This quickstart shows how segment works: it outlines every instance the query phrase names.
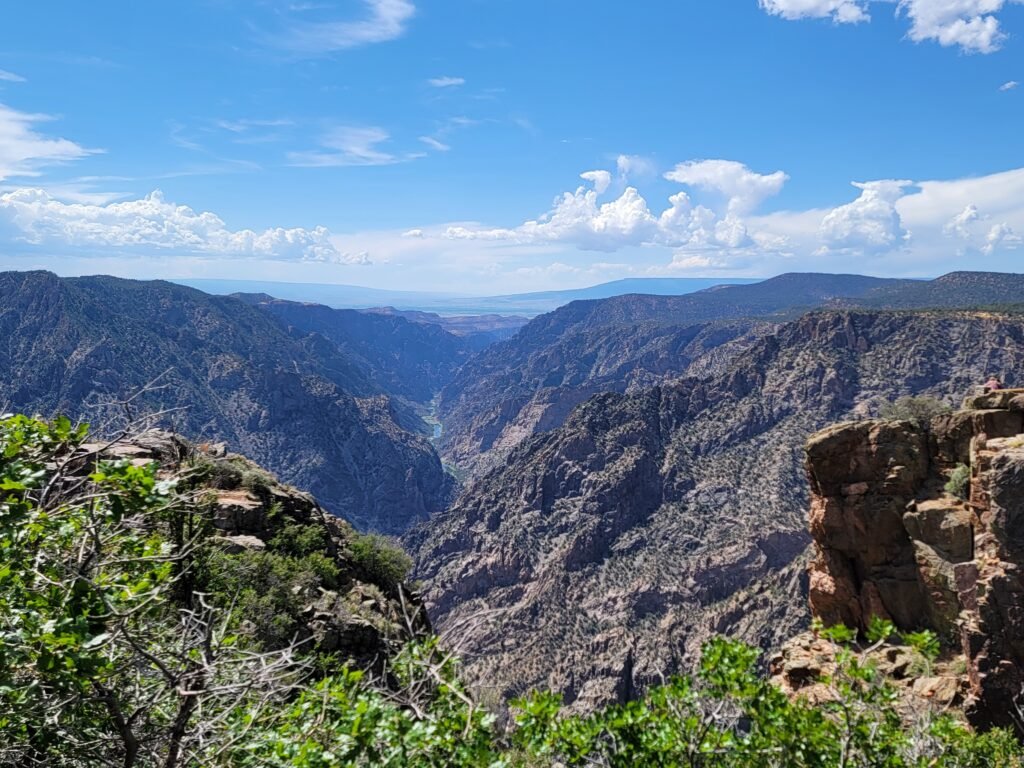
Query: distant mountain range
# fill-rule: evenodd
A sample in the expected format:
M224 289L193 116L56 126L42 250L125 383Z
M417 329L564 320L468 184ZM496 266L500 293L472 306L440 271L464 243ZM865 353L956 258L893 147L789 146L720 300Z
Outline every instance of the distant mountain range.
M501 462L505 454L530 435L559 427L574 407L600 392L636 392L685 375L708 377L716 374L775 326L816 307L908 309L992 306L1024 301L1024 275L959 271L930 281L874 278L855 275L788 273L755 284L720 286L680 296L625 295L590 301L576 301L530 321L512 339L488 347L464 364L438 397L438 416L445 428L437 447L446 459L466 472L479 472Z
M551 311L574 300L598 299L631 293L658 295L681 295L724 284L747 284L758 280L741 278L636 278L619 280L586 288L507 295L485 296L478 297L455 294L382 290L349 285L190 278L172 281L214 294L260 293L287 300L318 303L337 308L369 309L386 307L447 315L480 315L493 314L534 316Z

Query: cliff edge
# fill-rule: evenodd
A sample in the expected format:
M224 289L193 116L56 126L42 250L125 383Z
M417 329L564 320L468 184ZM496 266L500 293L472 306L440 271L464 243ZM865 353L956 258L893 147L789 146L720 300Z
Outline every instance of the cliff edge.
M842 623L865 631L872 616L890 620L902 631L929 629L937 633L949 654L963 654L966 682L965 713L975 726L1014 726L1024 685L1024 395L1024 389L999 391L967 399L962 410L934 417L928 425L872 420L837 425L815 434L805 446L811 496L809 522L815 554L810 570L809 600L812 614L826 625Z

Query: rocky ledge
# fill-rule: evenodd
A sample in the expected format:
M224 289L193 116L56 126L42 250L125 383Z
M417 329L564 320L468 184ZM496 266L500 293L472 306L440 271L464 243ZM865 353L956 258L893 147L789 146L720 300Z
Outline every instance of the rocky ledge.
M964 670L964 711L976 726L1013 726L1024 684L1024 390L1006 390L968 398L962 410L937 416L924 426L908 422L863 421L837 425L812 436L806 448L811 497L809 522L816 555L810 567L809 597L812 614L827 625L842 623L865 631L872 615L890 620L902 631L929 629L938 634L954 667ZM780 669L793 666L792 684L799 684L800 653L789 647L778 660ZM950 699L958 698L957 683L936 681ZM807 667L827 667L827 660L820 659Z
M253 615L246 623L248 632L263 644L273 646L276 640L297 644L301 651L320 654L365 668L376 668L400 645L431 630L417 597L380 567L381 557L391 554L404 559L401 553L380 552L383 540L372 536L367 557L367 540L347 522L324 511L313 496L279 482L275 476L243 456L228 452L224 444L193 444L167 431L151 430L129 439L106 444L92 443L78 447L82 471L88 471L100 460L124 460L141 467L156 462L160 479L174 479L213 533L210 543L225 558L220 569L236 583L253 592L253 600L261 615ZM277 594L289 610L273 614L266 606Z

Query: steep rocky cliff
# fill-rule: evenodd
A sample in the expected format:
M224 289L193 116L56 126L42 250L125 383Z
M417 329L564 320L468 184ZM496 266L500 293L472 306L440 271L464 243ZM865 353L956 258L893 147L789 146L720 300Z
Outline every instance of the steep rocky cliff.
M891 620L902 630L933 629L947 646L963 653L970 688L965 710L978 724L1018 725L1024 696L1024 434L1024 390L1007 390L969 399L964 410L933 419L930 425L869 422L839 425L814 436L806 446L811 493L810 526L816 552L810 571L810 608L826 624L841 623L864 629L873 615ZM960 498L945 487L958 466L970 467L969 484Z
M97 429L123 416L123 408L103 405L122 400L153 380L159 384L133 403L134 413L172 409L161 421L195 440L224 441L319 498L326 508L362 527L397 533L446 505L452 484L428 440L407 430L409 418L355 360L322 335L292 332L270 315L233 298L210 296L189 288L158 281L143 282L110 278L60 278L46 272L0 273L0 409L53 414L62 413L91 422Z
M1020 315L964 312L820 312L783 325L730 363L721 374L682 380L635 395L600 394L574 410L562 427L524 441L505 462L469 487L453 507L411 537L432 618L464 648L472 676L493 682L502 696L533 687L552 687L580 708L629 695L669 672L687 665L707 636L724 631L773 648L809 621L803 577L808 542L803 444L810 434L840 419L875 414L879 398L926 393L954 403L992 371L1020 371L1024 362L1024 320Z

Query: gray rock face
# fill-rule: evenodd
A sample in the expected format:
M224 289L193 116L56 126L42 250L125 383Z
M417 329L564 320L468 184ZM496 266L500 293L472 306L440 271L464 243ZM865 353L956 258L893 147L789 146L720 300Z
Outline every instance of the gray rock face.
M716 376L689 378L635 395L600 394L574 410L562 427L526 440L500 466L469 486L453 507L410 537L432 618L461 645L473 676L494 683L502 694L515 695L531 687L552 687L581 709L640 690L664 674L686 667L709 635L725 632L773 648L806 625L807 492L803 444L812 433L840 419L873 414L879 398L924 393L955 402L992 371L1024 370L1024 320L1020 316L962 312L914 313L817 312L787 324L763 339ZM888 440L888 452L848 468L857 478L843 481L848 497L856 498L860 481L902 488L915 477L928 442L921 435L912 446ZM865 525L902 526L902 510L863 507ZM934 547L961 545L922 509L919 525L935 531ZM901 563L914 570L917 554L909 540L900 544ZM963 440L952 431L943 450L957 453ZM855 461L841 445L834 452L837 461ZM873 471L879 462L890 469L879 481Z
M135 414L172 409L159 422L197 441L224 442L278 473L285 480L316 494L327 508L361 527L396 533L447 505L452 485L429 441L400 427L404 417L362 367L319 335L293 335L271 316L236 299L212 296L169 283L96 278L62 279L48 273L0 273L0 407L49 415L60 413L92 422L100 430L124 420L124 409L102 405L122 400L156 378L159 385L131 405Z

